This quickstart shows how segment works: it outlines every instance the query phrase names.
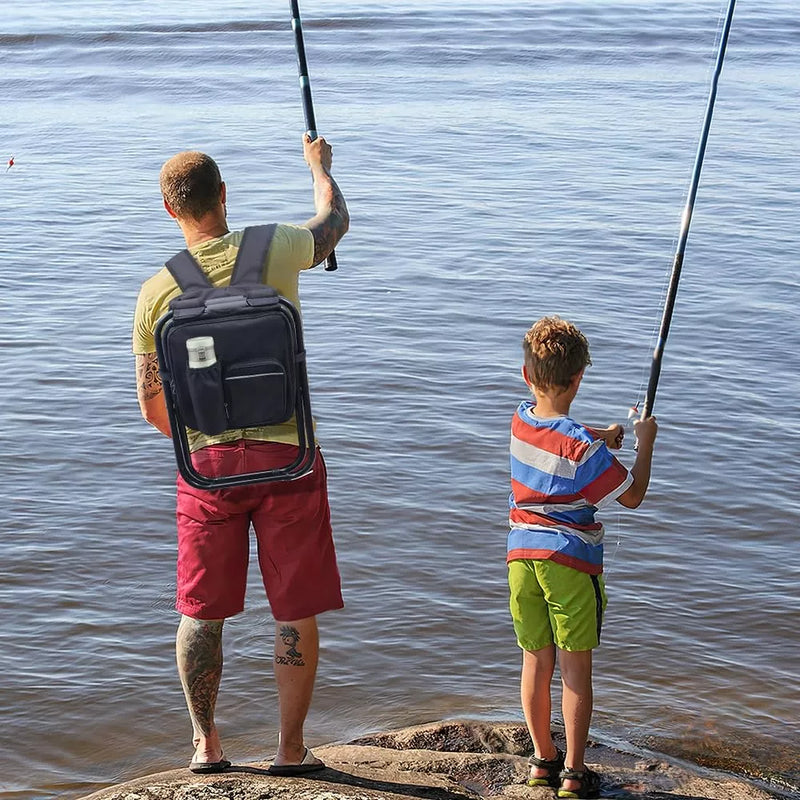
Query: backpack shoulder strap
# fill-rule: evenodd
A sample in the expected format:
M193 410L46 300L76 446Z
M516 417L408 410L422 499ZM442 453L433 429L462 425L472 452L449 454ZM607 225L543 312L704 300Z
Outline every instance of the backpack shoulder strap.
M167 261L165 265L183 292L193 289L206 289L212 285L203 271L187 248Z
M235 263L231 280L231 285L243 283L263 283L262 277L264 269L264 265L278 224L268 224L270 225L253 226L245 228Z

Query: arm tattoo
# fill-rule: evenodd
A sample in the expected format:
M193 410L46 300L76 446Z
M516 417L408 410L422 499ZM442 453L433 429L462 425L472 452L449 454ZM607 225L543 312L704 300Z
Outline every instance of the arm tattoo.
M280 637L285 648L285 655L278 655L276 641L275 663L296 666L305 666L305 661L303 660L302 653L297 650L297 645L300 640L300 635L298 631L295 627L289 625L285 625L280 628Z
M179 626L176 642L177 663L181 680L192 720L195 727L203 736L207 736L214 730L214 711L221 679L223 659L222 654L222 620L211 621L197 620L184 616Z
M314 249L313 264L316 265L324 261L347 231L349 227L349 213L343 196L338 186L332 177L328 176L328 180L315 186L317 208L325 209L306 224L311 231L314 239Z
M158 396L163 390L158 366L157 355L153 353L144 355L137 357L137 379L139 396L143 398L145 401L149 401Z

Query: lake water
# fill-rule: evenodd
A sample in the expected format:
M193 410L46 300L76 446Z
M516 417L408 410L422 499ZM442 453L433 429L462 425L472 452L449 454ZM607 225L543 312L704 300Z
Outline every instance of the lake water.
M506 609L507 425L526 389L518 375L521 337L533 319L553 312L579 323L591 341L594 359L574 408L576 417L598 425L622 420L643 390L708 91L724 3L712 0L661 3L626 0L499 0L492 2L308 0L302 4L318 127L334 145L334 170L352 209L352 230L338 248L339 272L306 274L301 281L314 408L330 471L330 495L347 608L321 618L323 657L307 732L310 745L441 718L518 719L518 652ZM183 243L161 206L156 177L161 163L179 149L200 148L216 157L228 182L231 225L306 220L312 213L310 180L301 156L302 118L287 3L250 3L5 0L0 15L0 157L16 164L1 174L0 322L2 502L0 515L0 790L6 798L79 797L109 784L188 763L191 731L174 667L174 466L171 447L138 416L129 336L139 284ZM800 110L800 25L793 0L741 1L737 7L655 411L660 425L650 494L640 510L606 512L609 610L596 668L595 735L772 780L791 793L800 787L800 598L798 594L800 321L797 264L800 253L798 117ZM240 763L274 753L277 724L269 610L253 572L247 610L226 626L226 670L217 714L227 754ZM620 458L632 463L630 440Z

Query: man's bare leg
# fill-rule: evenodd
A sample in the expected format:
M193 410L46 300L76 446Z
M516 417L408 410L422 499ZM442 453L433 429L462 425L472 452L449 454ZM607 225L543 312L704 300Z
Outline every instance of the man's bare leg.
M563 687L562 706L567 745L565 768L577 771L583 771L585 766L584 760L593 706L592 673L592 650L574 652L559 650L558 655ZM566 780L563 785L565 789L578 789L577 782Z
M537 757L546 760L553 760L557 754L551 733L551 685L555 664L555 645L550 646L534 651L523 650L523 663L521 679L521 703L527 725ZM547 777L547 769L533 767L532 777Z
M300 620L275 623L274 671L279 695L280 717L280 736L274 765L299 764L305 755L303 725L311 703L318 660L319 640L315 616Z
M193 727L195 751L193 762L218 762L223 756L222 748L214 721L214 712L221 678L223 662L222 647L222 630L224 620L199 620L183 615L179 625L176 640L176 652L178 669Z

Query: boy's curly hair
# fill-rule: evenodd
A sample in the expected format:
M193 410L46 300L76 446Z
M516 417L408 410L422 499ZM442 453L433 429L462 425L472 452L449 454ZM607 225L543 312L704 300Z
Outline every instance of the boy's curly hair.
M524 361L528 376L533 385L542 390L568 386L573 377L591 363L588 341L581 331L573 324L556 316L542 318L535 323L524 336L523 343Z

